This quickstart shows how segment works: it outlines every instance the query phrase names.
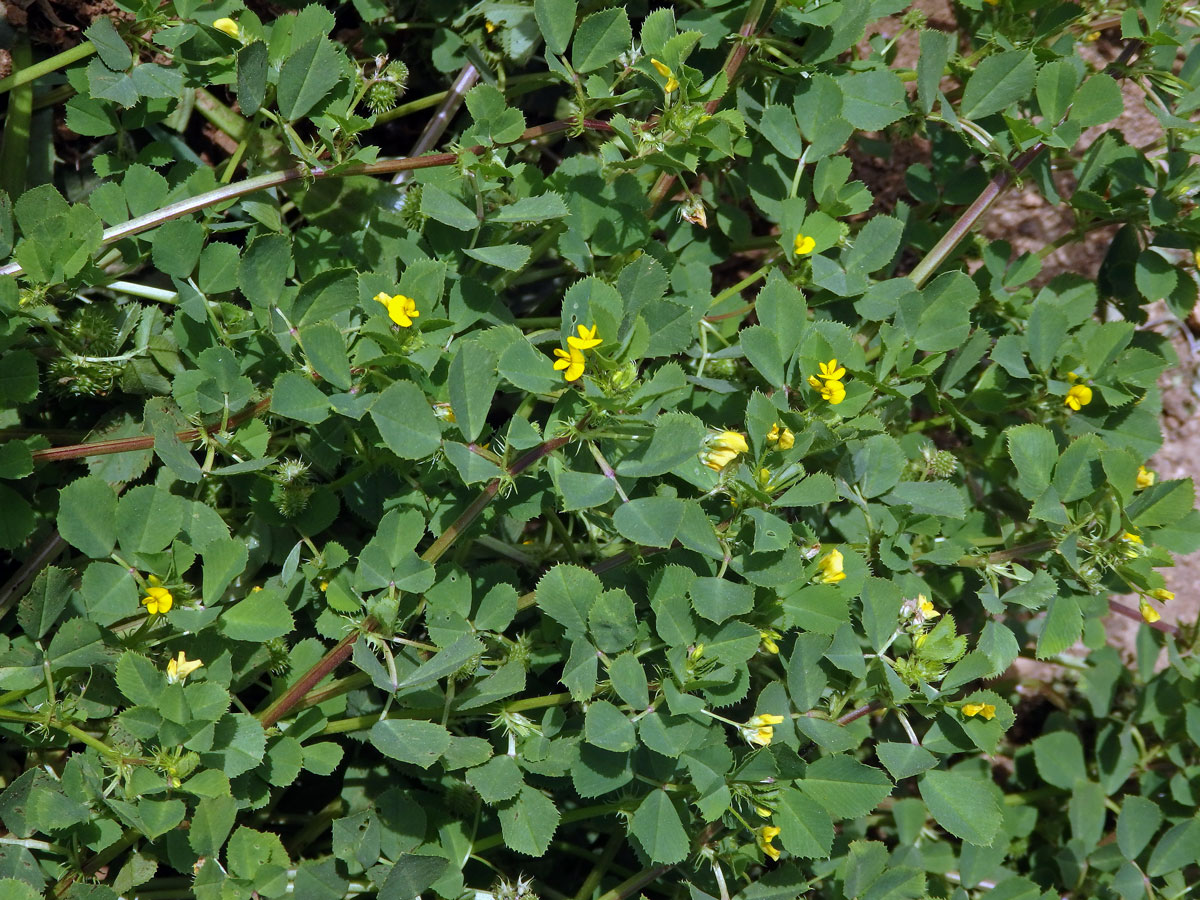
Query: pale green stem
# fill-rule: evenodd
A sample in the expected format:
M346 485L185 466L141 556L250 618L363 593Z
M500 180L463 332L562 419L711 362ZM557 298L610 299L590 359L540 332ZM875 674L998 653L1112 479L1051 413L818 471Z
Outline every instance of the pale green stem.
M58 70L79 60L84 59L96 52L96 48L92 42L87 41L43 61L23 68L0 80L0 94L4 93Z

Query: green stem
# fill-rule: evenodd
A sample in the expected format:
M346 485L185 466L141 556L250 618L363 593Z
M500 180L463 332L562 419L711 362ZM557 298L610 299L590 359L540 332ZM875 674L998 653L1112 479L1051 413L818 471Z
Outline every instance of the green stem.
M300 166L257 176L185 199L107 229L103 232L102 243L107 244L151 229L166 222L237 198L296 181L367 175L382 175L405 171L454 165L460 157L454 153L443 153L424 156L395 159L369 164L358 164L336 169ZM578 125L575 121L561 120L527 129L513 144L528 142L546 135L570 130ZM11 263L0 268L0 275L15 275L25 271L19 263ZM582 127L602 131L609 130L608 123L586 119ZM480 154L487 149L477 145L462 152Z
M124 757L121 753L74 725L66 722L62 722L55 718L42 716L36 713L20 713L0 708L0 720L20 722L28 724L42 724L63 732L98 751L111 760L119 760Z
M8 106L0 148L0 190L5 190L10 198L16 198L24 191L28 166L28 157L31 119L33 107L33 85L27 81L14 90ZM28 71L32 62L32 48L27 38L17 41L12 50L13 67L17 72Z
M0 94L4 93L26 84L91 55L97 51L91 41L85 42L36 64L17 67L14 59L14 73L0 80Z

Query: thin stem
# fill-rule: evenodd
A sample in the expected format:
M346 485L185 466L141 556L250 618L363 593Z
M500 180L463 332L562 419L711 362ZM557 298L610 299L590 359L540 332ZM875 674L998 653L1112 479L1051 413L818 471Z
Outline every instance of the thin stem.
M454 153L441 153L422 157L393 159L370 164L356 164L334 169L300 166L257 176L185 199L107 229L102 234L102 244L107 244L151 229L171 220L254 193L304 179L320 180L325 178L391 174L403 171L454 165L460 157ZM527 129L513 144L522 143L577 127L579 123L569 120L562 120ZM581 127L601 131L611 130L607 123L596 120L585 120ZM16 275L24 271L20 263L11 263L0 268L0 275ZM488 148L477 145L462 152L480 155Z
M415 157L422 155L433 148L449 126L451 120L462 103L466 92L470 90L478 79L480 73L473 64L467 63L460 72L445 95L437 111L427 123L409 155ZM406 171L400 171L393 177L393 184L402 185L411 175Z
M0 80L0 95L67 66L74 62L86 58L97 51L92 41L86 41L78 45L40 62L16 70L10 75Z
M67 546L66 542L56 530L43 543L25 562L0 590L0 620L24 593L27 587L42 569L49 565Z
M132 296L164 303L174 304L178 302L178 295L176 291L157 288L136 283L118 280L103 286L110 290L126 294Z
M994 176L977 198L958 218L908 276L920 288L946 260L958 245L976 225L1004 191L1013 184L1021 173L1032 164L1045 148L1044 142L1038 142L1023 152ZM1106 70L1113 71L1124 68L1141 48L1143 42L1135 40L1129 43L1118 58Z
M58 730L93 748L111 760L118 760L123 758L121 753L73 724L61 721L53 717L49 717L35 713L22 713L0 708L0 720L42 725Z
M3 138L0 142L0 189L5 190L10 197L18 197L25 189L29 158L30 127L33 110L33 84L26 83L14 90L9 102L3 130ZM12 47L12 63L15 70L29 69L32 61L32 48L27 38L22 38Z
M1109 605L1112 612L1164 633L1172 635L1178 635L1180 629L1175 625L1164 621L1149 622L1145 621L1139 611L1114 600L1110 600Z

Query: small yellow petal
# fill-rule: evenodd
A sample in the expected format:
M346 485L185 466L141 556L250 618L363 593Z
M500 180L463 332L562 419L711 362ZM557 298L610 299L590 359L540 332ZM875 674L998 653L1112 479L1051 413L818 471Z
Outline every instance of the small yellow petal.
M1144 489L1154 485L1156 478L1155 473L1148 470L1143 466L1140 466L1136 478L1136 485L1137 489Z
M667 78L671 77L672 73L670 68L658 60L653 58L649 61L661 77Z
M811 253L815 248L815 240L813 237L801 234L797 234L794 243L794 251L796 255L806 255Z
M1172 591L1165 589L1156 589L1150 592L1150 596L1155 599L1161 601L1169 601L1174 599L1175 595Z
M1158 622L1161 618L1160 613L1152 606L1142 599L1139 603L1139 610L1145 622L1152 624Z
M212 24L212 27L236 39L240 37L240 30L238 25L233 19L226 17L216 19Z

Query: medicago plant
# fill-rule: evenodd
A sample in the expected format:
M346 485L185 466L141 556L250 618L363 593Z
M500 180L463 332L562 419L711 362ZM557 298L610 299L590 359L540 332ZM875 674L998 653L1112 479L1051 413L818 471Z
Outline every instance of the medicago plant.
M1175 623L1161 568L1200 543L1192 482L1158 478L1149 460L1160 444L1158 376L1177 362L1168 336L1141 326L1153 301L1177 322L1194 306L1200 49L1195 8L1171 1L962 0L934 26L900 0L424 3L360 0L340 7L118 0L119 14L90 23L80 44L48 57L26 31L9 29L0 222L0 546L6 547L0 692L0 893L6 898L577 898L1185 898L1199 879L1200 707L1195 624ZM978 236L996 199L1019 182L1061 207L1065 230L1036 254ZM1110 245L1099 275L1040 272L1046 255L1099 234ZM867 187L860 166L917 151L900 187ZM1109 123L1143 102L1159 129L1134 148ZM1132 662L1106 640L1119 628L1140 628ZM1042 659L1040 682L1021 681L1018 658Z

